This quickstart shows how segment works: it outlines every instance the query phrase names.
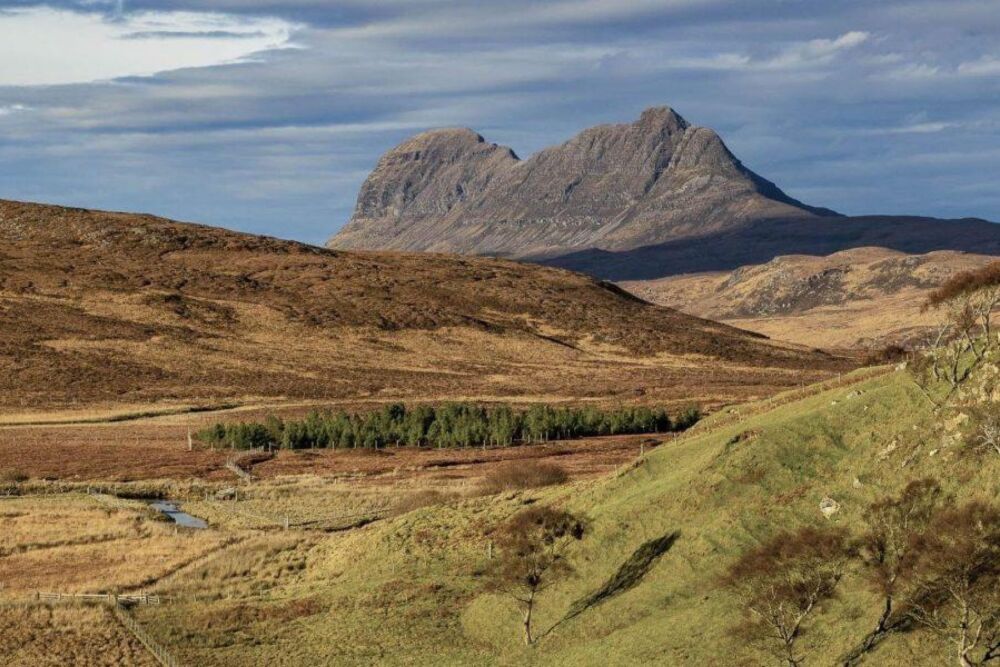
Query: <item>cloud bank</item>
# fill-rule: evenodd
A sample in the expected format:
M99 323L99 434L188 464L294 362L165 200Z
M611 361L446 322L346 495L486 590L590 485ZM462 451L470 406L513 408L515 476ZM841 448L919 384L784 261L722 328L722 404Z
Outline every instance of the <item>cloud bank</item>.
M101 81L134 76L149 76L168 71L186 68L206 67L239 62L256 53L288 47L296 26L288 21L272 18L248 18L215 13L168 11L145 11L115 16L94 12L80 12L44 6L0 12L0 86L47 86Z
M949 217L980 216L1000 221L1000 106L1000 16L994 0L844 0L835 3L768 0L508 0L502 3L455 0L134 0L128 2L0 0L0 197L132 210L321 242L350 216L358 187L381 153L414 132L433 127L468 126L526 156L596 123L630 121L649 105L670 104L694 123L715 127L743 161L801 200L851 213L916 213Z

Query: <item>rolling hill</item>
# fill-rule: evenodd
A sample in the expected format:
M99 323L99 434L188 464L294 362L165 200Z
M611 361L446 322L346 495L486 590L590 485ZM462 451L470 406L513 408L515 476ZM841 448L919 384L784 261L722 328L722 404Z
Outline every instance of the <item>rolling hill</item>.
M245 397L306 400L479 398L633 400L642 394L658 400L719 402L767 392L843 369L846 362L643 302L612 285L561 270L507 261L420 254L343 252L141 215L102 212L6 201L0 202L0 308L6 324L0 332L0 405L7 413L102 403L142 405L162 401L188 402Z
M803 255L779 256L763 264L744 266L732 271L698 273L644 281L625 281L620 284L646 300L781 339L819 347L879 347L893 342L908 346L919 342L929 329L939 323L941 313L922 308L929 292L956 273L980 268L997 257L942 250L924 254L909 254L878 248L857 248L825 256Z
M283 575L239 575L224 563L209 561L158 587L176 603L141 610L141 617L163 643L191 663L210 665L257 663L428 665L584 665L655 664L717 666L786 664L737 633L744 611L741 601L721 584L721 576L740 554L783 530L803 526L843 528L856 538L865 530L864 514L871 503L898 493L909 481L932 477L960 501L997 499L1000 458L973 453L961 419L933 411L906 371L844 378L851 386L819 386L726 410L606 478L566 486L481 497L460 496L349 532L311 540L272 534L273 547L249 546L236 556L244 563L273 562ZM522 641L518 606L488 585L494 530L512 515L541 504L569 510L586 518L584 537L565 552L576 571L545 590L534 611L538 642L527 648ZM835 596L814 613L799 642L805 665L836 665L875 625L883 602L866 581L864 567L856 559L849 564ZM890 667L954 664L952 646L917 625L886 636L862 663ZM996 372L978 377L970 397L997 390ZM826 517L820 507L827 498L836 502L837 511ZM296 623L272 622L287 615ZM257 587L270 586L265 599Z

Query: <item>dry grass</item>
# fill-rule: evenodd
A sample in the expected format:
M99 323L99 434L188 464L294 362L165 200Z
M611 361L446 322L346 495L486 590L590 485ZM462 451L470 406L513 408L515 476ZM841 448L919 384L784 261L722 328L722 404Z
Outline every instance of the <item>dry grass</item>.
M4 665L30 667L62 667L68 665L83 667L111 667L125 665L140 667L154 667L158 664L139 642L120 626L106 607L64 604L54 605L24 605L0 604L0 658Z
M176 531L173 526L155 519L140 503L135 503L136 509L106 509L87 496L68 494L48 497L30 496L0 500L0 584L4 595L18 597L38 591L68 592L116 592L143 587L201 554L216 548L225 538L214 531Z
M94 404L130 406L168 402L171 406L228 401L248 394L274 400L439 399L463 396L601 398L614 401L639 389L663 401L690 399L692 391L730 401L747 387L764 391L833 372L845 364L804 350L787 349L739 331L634 300L587 277L545 267L491 259L393 253L346 253L158 219L0 201L0 238L6 250L0 308L7 324L0 333L0 408L18 418L61 408L79 412Z

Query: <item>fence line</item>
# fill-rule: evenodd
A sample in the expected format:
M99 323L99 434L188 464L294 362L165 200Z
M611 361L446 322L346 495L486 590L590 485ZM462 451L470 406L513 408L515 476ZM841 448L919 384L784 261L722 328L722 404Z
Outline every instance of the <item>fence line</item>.
M112 611L124 627L135 636L138 640L163 667L180 667L179 661L175 658L145 630L144 630L120 601L113 606Z
M180 667L179 661L175 658L147 632L143 629L129 612L127 605L160 605L162 601L160 595L138 594L99 594L39 592L35 594L36 600L50 602L56 602L66 600L80 600L86 602L108 603L114 615L120 622L149 652L163 667Z
M730 412L708 424L701 422L672 438L669 444L676 444L694 438L710 435L720 430L745 421L750 418L762 414L791 403L809 398L834 389L848 387L890 374L899 370L894 366L874 368L872 372L853 375L846 377L842 376L823 382L793 390L779 397L771 397L759 401L754 404L741 404L730 408ZM615 475L620 477L635 469L647 459L644 451L630 463L617 468ZM742 408L749 408L744 412L738 409Z
M881 377L897 371L894 366L876 368L871 372L848 376L843 376L791 391L786 394L761 400L752 406L742 405L734 406L726 416L714 421L702 428L697 425L674 439L674 441L688 437L698 437L743 421L749 418L797 401L812 397L830 390L848 387Z
M106 602L114 604L126 603L131 604L160 605L162 601L160 596L155 594L100 594L43 592L39 591L35 593L36 600L45 601L58 601L76 599L87 601Z
M245 460L248 466L271 459L274 455L270 448L266 448L260 447L244 451L229 458L225 463L225 467L247 483L253 482L254 478L248 469L240 465Z

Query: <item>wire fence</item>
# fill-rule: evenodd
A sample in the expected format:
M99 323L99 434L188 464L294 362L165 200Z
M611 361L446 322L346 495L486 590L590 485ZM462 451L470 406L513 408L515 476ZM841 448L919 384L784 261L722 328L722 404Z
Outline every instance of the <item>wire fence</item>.
M160 644L154 640L150 634L144 629L140 625L130 613L127 607L118 601L112 609L116 617L121 623L150 653L163 667L180 667L181 663Z

